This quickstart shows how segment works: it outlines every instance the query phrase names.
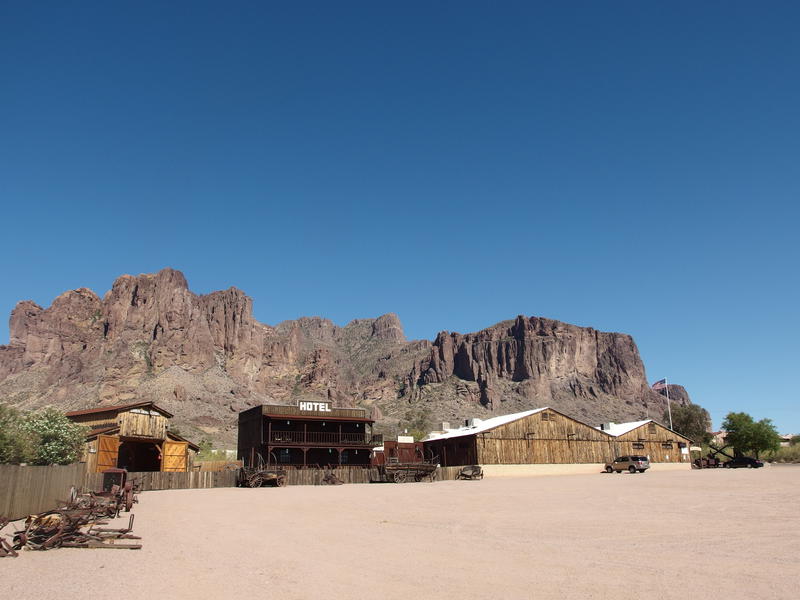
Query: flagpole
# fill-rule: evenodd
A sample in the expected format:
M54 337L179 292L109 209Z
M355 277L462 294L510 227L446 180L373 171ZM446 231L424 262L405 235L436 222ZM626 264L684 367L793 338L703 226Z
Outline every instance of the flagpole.
M671 405L669 395L668 381L666 377L664 380L665 384L666 395L668 406L668 411L670 428L672 431L673 427L671 411Z

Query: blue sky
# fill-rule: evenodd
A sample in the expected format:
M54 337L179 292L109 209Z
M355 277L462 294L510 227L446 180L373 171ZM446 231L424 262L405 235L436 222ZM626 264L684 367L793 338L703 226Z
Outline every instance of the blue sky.
M711 411L716 426L731 409L773 419L782 432L800 432L797 386L791 373L798 363L798 198L800 190L800 4L727 2L648 3L412 2L228 3L3 3L0 9L0 196L3 208L0 314L8 315L18 300L30 298L46 306L62 291L86 285L102 295L121 273L152 272L168 265L184 271L194 291L202 293L235 285L254 297L256 318L271 324L305 315L323 315L342 325L354 318L398 312L409 337L432 339L439 330L473 331L519 314L537 315L634 335L651 381L664 377L686 386L693 399ZM4 318L0 341L9 339Z

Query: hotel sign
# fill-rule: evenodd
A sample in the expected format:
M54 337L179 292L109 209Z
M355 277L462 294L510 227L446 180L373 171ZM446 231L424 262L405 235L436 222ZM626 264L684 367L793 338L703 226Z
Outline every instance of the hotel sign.
M323 402L301 401L298 405L300 411L319 412L332 412L331 406L331 402Z

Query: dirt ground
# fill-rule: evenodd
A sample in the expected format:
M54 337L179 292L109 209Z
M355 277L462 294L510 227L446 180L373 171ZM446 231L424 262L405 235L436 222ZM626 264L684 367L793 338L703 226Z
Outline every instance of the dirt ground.
M144 548L140 551L64 549L0 559L0 589L11 599L115 597L136 599L277 598L285 599L514 598L683 598L795 598L800 585L798 490L800 486L800 466L775 466L756 470L659 471L642 474L597 474L421 483L242 489L182 490L144 493L135 508L137 533L143 537Z

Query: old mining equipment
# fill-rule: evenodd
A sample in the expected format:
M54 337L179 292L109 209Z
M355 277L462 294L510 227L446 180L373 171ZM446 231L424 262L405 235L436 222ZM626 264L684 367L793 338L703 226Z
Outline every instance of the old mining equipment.
M113 505L106 496L99 496L94 493L80 494L73 487L69 500L61 502L62 508L28 516L20 529L13 532L10 543L0 536L0 557L9 556L14 557L18 556L17 550L47 550L60 547L81 548L140 549L141 543L128 543L127 540L139 540L140 538L132 534L134 515L130 515L127 527L117 528L101 527L107 524L106 518L116 516L120 510L115 499ZM10 523L8 519L0 518L0 530Z

